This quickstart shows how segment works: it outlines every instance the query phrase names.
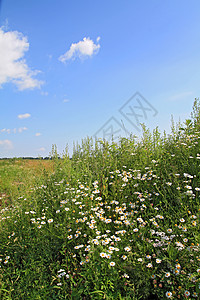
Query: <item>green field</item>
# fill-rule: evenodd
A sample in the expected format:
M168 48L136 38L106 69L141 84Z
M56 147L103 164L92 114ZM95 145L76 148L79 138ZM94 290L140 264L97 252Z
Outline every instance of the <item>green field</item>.
M139 141L133 136L121 139L118 143L86 139L74 151L72 158L66 153L60 159L54 146L52 152L52 161L27 161L16 159L0 161L0 199L1 203L0 222L0 299L109 299L200 299L200 228L199 224L200 210L200 108L199 101L195 100L190 120L186 120L184 124L171 125L171 135L161 134L157 128L151 133L143 124L143 138Z

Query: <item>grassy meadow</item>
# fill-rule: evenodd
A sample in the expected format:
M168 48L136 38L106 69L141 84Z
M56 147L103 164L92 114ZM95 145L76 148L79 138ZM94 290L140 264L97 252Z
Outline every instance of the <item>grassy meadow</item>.
M71 160L66 149L61 160L54 145L51 155L52 160L27 161L18 159L4 160L0 162L0 299L86 299L180 299L200 299L200 228L199 224L200 208L200 104L197 98L194 103L191 119L176 125L172 122L170 135L161 134L157 127L152 133L143 125L143 136L140 141L135 137L123 138L118 142L94 141L88 138L74 148Z
M12 202L12 200L15 200L23 194L24 195L30 192L30 189L34 182L37 184L36 178L42 180L42 175L44 171L49 172L53 171L53 161L47 161L39 159L40 160L26 160L14 158L12 159L4 159L0 160L0 206L10 205Z

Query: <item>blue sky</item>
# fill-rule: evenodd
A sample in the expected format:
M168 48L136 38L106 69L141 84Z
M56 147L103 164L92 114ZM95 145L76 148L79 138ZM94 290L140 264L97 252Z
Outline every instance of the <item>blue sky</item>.
M157 1L153 0L149 1L93 1L37 0L33 1L17 0L2 0L0 14L0 157L33 156L48 156L51 150L52 144L56 144L61 154L67 143L72 154L73 143L88 136L109 137L108 133L125 136L130 133L141 135L138 123L144 123L151 129L158 127L169 132L171 114L178 123L179 118L183 121L190 116L194 99L200 95L200 21L199 17L200 1ZM141 109L145 105L146 111Z

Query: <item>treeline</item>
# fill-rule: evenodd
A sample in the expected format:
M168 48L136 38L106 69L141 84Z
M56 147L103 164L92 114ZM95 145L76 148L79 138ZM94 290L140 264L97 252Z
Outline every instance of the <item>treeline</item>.
M27 160L50 160L53 158L49 157L35 157L37 158L31 157L17 157L11 158L3 157L5 158L0 158L0 160L15 160L16 158L16 160L20 159Z

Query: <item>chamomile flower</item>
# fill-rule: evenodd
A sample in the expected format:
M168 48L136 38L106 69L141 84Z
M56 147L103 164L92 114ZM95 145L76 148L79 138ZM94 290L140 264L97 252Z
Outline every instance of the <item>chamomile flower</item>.
M115 248L111 246L110 245L109 250L114 251L115 249Z
M185 222L185 220L186 219L182 218L181 217L180 222Z
M166 293L166 297L169 298L171 298L172 297L172 293L168 291Z
M107 254L102 252L101 254L100 252L100 256L103 258L105 258Z
M196 298L198 297L196 296L198 296L196 292L195 292L191 295Z
M126 255L122 255L122 259L125 260L127 259L127 256Z
M180 263L176 264L176 269L179 270L181 269L181 265L179 264Z
M176 269L172 272L176 275L178 275L180 272L181 271Z
M130 247L125 247L124 250L128 252L132 250L131 249Z
M184 293L184 294L186 297L190 296L190 292L186 290Z

